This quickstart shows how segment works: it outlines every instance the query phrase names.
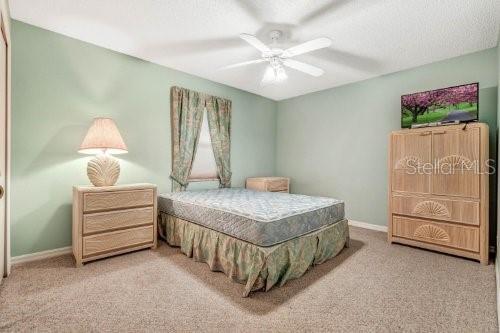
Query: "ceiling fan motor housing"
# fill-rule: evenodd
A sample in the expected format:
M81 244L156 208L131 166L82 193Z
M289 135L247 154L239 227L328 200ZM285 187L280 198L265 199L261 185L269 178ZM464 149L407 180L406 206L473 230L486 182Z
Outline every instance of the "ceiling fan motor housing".
M274 30L270 32L270 37L273 42L276 42L282 37L283 33L279 30Z
M269 60L271 67L276 68L281 66L282 64L282 59L277 56L273 56L269 58Z
M271 62L271 66L272 64L272 58L276 58L282 55L283 51L283 49L275 47L270 47L268 52L263 52L261 56ZM270 32L270 37L272 41L272 46L276 46L278 42L278 41L283 35L284 34L280 31L278 30L274 30Z

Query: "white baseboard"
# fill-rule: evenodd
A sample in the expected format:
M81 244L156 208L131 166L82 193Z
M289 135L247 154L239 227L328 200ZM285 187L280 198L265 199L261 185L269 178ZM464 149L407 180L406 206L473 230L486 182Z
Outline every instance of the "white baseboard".
M17 256L11 258L11 264L17 264L35 261L63 255L68 254L72 252L72 246L67 246L69 247L65 247L49 250L28 254Z
M377 225L359 221L349 220L348 222L350 226L358 227L368 229L377 231L386 232L388 231L387 226L385 226Z

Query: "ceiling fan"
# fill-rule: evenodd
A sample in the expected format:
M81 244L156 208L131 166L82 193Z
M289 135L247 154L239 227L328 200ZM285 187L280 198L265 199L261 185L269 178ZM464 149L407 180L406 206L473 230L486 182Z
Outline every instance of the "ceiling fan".
M284 66L294 69L313 76L318 77L324 74L324 70L312 65L292 59L292 57L328 47L333 43L329 38L324 37L311 40L284 50L280 48L275 47L278 40L282 35L281 31L276 30L269 33L272 41L271 47L266 45L255 36L248 34L239 34L241 38L261 52L261 59L247 61L223 67L223 69L227 69L265 62L269 62L269 66L266 71L261 83L273 83L280 82L287 79L287 75Z

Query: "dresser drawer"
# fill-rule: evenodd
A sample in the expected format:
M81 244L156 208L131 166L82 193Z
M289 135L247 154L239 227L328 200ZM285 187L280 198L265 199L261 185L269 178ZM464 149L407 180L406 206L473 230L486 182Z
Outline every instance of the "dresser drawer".
M83 256L88 256L95 255L107 252L140 245L142 244L153 243L154 232L153 225L142 227L117 231L89 236L83 237Z
M432 222L424 220L394 216L392 223L392 232L393 236L434 244L470 251L475 252L479 252L479 228L473 227L460 226L446 223Z
M127 208L139 206L153 205L153 199L154 195L152 189L145 189L143 190L99 192L85 193L83 197L83 208L84 212L122 208Z
M86 214L83 217L83 233L87 234L113 230L118 229L148 224L153 224L154 216L153 207L148 207L144 208L138 208L115 211Z
M288 191L288 180L286 179L279 179L277 180L268 180L267 183L267 191L274 192L279 192Z
M464 200L441 199L402 195L393 195L392 199L393 213L398 214L418 217L422 217L440 220L460 223L474 225L479 225L479 210L480 212L479 202Z

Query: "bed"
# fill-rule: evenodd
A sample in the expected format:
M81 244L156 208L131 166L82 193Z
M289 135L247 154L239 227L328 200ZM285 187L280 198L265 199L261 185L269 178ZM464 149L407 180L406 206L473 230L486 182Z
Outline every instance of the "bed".
M181 251L189 257L208 264L211 270L223 272L234 281L245 284L244 297L256 290L268 290L276 285L282 286L289 280L302 276L311 266L319 264L337 255L350 242L347 221L344 216L344 202L335 199L283 193L261 192L238 188L227 188L214 190L189 191L161 194L158 199L159 215L159 231L161 236L169 245L180 247Z

